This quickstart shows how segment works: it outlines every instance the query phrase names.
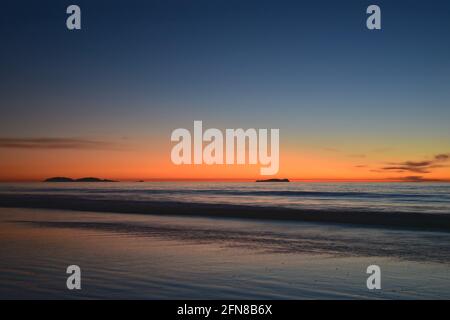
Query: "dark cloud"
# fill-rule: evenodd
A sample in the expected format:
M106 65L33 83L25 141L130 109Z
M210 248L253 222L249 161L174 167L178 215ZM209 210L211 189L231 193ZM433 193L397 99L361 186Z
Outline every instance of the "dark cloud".
M112 144L107 142L84 139L70 138L0 138L0 148L39 149L103 149L112 147Z
M402 179L403 181L416 182L420 182L427 181L427 179L424 179L423 176L406 176L408 177L403 177Z
M447 180L432 179L426 178L422 176L408 176L404 177L391 178L389 179L393 181L412 182L442 182Z
M382 170L389 171L393 171L401 173L406 171L418 173L428 173L430 172L426 166L425 167L407 166L390 166L381 168Z
M430 161L420 161L422 162L407 161L399 164L402 165L410 167L422 167L431 165L434 162Z
M435 156L435 160L441 161L445 161L449 159L450 158L450 154L440 154Z
M381 170L401 173L404 172L410 172L423 174L431 172L431 169L446 167L447 166L440 163L450 160L449 154L439 154L434 156L432 160L422 161L408 161L396 163L389 163L389 166L382 167Z

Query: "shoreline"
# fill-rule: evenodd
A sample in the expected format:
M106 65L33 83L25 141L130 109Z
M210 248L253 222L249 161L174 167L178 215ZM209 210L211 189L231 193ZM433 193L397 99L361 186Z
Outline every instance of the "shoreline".
M0 194L0 207L13 208L56 209L64 210L134 214L142 214L172 216L179 216L231 218L265 220L347 224L369 227L376 227L406 229L417 229L427 231L441 231L450 232L450 214L426 214L414 212L388 212L337 210L332 211L288 208L280 207L265 207L242 205L195 203L158 201L112 200L88 199L76 196L22 195L12 195Z

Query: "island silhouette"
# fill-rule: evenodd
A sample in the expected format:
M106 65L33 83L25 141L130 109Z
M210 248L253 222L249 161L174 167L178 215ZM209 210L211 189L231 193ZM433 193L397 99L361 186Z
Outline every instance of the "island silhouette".
M264 179L262 180L256 180L256 182L290 182L289 179Z

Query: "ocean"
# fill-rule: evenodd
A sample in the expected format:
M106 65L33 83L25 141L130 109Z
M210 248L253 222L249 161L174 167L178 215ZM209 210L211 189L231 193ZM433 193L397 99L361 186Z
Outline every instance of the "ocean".
M255 183L247 182L243 183L205 182L146 182L143 183L0 183L0 194L67 196L75 196L86 199L146 201L159 201L218 204L235 204L257 206L293 208L302 209L390 212L414 212L431 214L435 213L450 214L450 183L304 183L300 182L280 183Z

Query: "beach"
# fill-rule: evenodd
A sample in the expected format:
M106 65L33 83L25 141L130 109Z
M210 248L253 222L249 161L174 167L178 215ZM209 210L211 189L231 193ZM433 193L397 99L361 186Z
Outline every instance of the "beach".
M0 296L5 299L24 298L49 299L53 298L152 299L440 299L450 299L450 233L445 230L400 226L386 226L324 221L309 221L284 215L290 210L290 215L300 214L300 207L278 206L278 212L258 201L257 196L242 202L237 195L226 196L236 198L234 206L215 194L215 203L207 196L201 202L197 191L196 202L183 202L187 187L181 185L177 201L170 201L162 190L168 190L175 195L173 184L160 187L152 199L118 199L117 193L126 194L124 185L107 186L101 185L76 187L85 191L74 190L74 186L56 186L47 184L39 187L8 187L9 192L1 193L0 223L1 255L0 278ZM66 289L66 267L73 264L79 265L82 271L82 290L72 291ZM382 271L382 290L368 290L366 284L368 265L379 265ZM21 209L17 203L5 207L6 200L21 196L24 200ZM420 216L446 216L438 210L441 206L431 213L418 209ZM155 191L155 185L135 187ZM254 188L287 188L282 186L255 186ZM359 210L346 210L352 216L358 216ZM237 186L222 185L221 189L226 191ZM408 215L396 203L398 214ZM139 201L146 204L141 207L132 204ZM205 185L197 186L197 190L206 190ZM258 210L263 213L260 219L256 217ZM78 208L74 207L76 200L81 202ZM94 202L99 210L91 210ZM276 219L276 213L285 218ZM389 214L380 210L380 214Z
M234 219L187 218L32 209L0 209L0 234L1 240L0 297L4 299L77 299L81 298L96 299L293 299L449 299L450 234L357 228L306 223L240 221ZM79 265L82 271L82 290L72 291L66 289L66 267L73 264ZM379 265L383 273L381 290L369 291L366 286L366 267L373 264Z

